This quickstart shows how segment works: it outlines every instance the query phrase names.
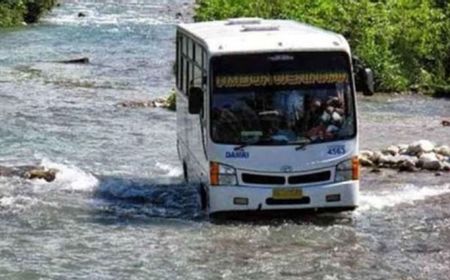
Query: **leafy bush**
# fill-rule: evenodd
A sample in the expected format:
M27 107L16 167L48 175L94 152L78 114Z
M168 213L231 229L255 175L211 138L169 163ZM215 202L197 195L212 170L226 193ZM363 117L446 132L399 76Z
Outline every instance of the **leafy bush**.
M167 107L167 109L172 111L176 111L176 94L175 90L172 89L169 95L166 99Z
M37 22L40 16L45 12L51 9L56 4L57 0L0 0L0 27L7 27L19 25L23 22L29 23L33 23Z
M23 22L23 15L25 11L25 8L22 1L4 0L0 0L0 27L8 27L17 25Z
M56 0L24 0L24 1L26 8L26 13L24 14L24 18L25 22L29 23L33 23L37 22L40 16L45 12L49 10L56 4Z
M221 19L245 16L255 16L265 18L293 19L314 25L343 34L348 39L353 51L367 66L372 68L376 75L376 84L377 90L386 91L405 90L412 85L431 87L435 85L450 85L450 5L447 0L292 0L197 0L197 6L195 20L200 21Z

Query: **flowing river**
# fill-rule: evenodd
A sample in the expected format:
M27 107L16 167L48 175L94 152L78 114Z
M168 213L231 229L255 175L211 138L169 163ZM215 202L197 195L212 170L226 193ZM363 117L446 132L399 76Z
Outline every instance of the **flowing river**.
M174 85L171 69L174 58L174 31L181 14L188 21L191 2L176 0L107 0L66 0L38 25L0 32L0 165L9 166L40 164L60 170L54 182L30 181L15 177L0 177L0 279L325 279L450 279L450 177L448 173L437 176L433 173L400 174L395 172L376 174L364 172L361 182L361 207L352 213L307 215L297 219L214 223L200 211L196 186L182 184L182 171L176 153L175 113L161 109L116 107L117 102L165 97ZM380 148L390 144L407 143L424 138L443 144L450 144L450 130L440 125L441 119L450 117L450 101L413 96L380 96L371 98L359 98L361 148ZM59 64L54 61L87 56L92 62L86 65ZM79 11L87 16L78 18Z

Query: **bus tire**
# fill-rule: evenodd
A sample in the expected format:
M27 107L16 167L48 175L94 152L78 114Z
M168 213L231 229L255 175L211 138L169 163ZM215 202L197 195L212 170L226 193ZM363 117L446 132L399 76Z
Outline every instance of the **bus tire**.
M203 184L201 184L200 187L199 192L200 198L200 202L201 210L206 210L208 205L208 198L207 193Z
M189 177L187 169L187 166L185 162L183 160L183 175L184 181L185 183L189 183Z

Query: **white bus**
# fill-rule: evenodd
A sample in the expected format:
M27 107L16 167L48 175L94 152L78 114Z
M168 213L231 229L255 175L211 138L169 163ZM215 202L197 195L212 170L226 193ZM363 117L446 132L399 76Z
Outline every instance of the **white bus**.
M266 20L255 18L239 18L221 21L181 24L177 26L176 46L177 120L177 147L186 181L200 184L202 205L210 215L233 212L306 209L351 210L358 206L359 176L357 124L354 79L350 49L343 36L298 22L282 20ZM371 71L366 69L365 84L369 90L373 87Z

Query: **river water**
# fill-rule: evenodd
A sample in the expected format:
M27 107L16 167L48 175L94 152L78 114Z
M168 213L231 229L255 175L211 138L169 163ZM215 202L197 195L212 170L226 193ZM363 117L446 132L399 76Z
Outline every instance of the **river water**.
M122 1L66 0L38 25L0 32L0 165L10 166L40 164L61 170L54 182L28 181L18 178L0 178L0 279L343 279L450 279L450 175L436 176L432 173L408 174L363 172L361 183L361 207L353 213L310 215L295 219L214 223L199 210L197 186L183 184L181 168L176 153L175 114L161 109L119 108L116 103L127 100L144 100L167 95L174 83L171 71L174 54L174 26L179 11L187 18L190 2L175 0ZM439 125L442 118L450 118L450 101L413 96L380 96L372 98L359 98L361 148L373 148L425 138L450 145L450 130ZM54 63L58 60L86 56L92 61L87 65L73 65ZM78 11L86 13L86 17L77 18Z

